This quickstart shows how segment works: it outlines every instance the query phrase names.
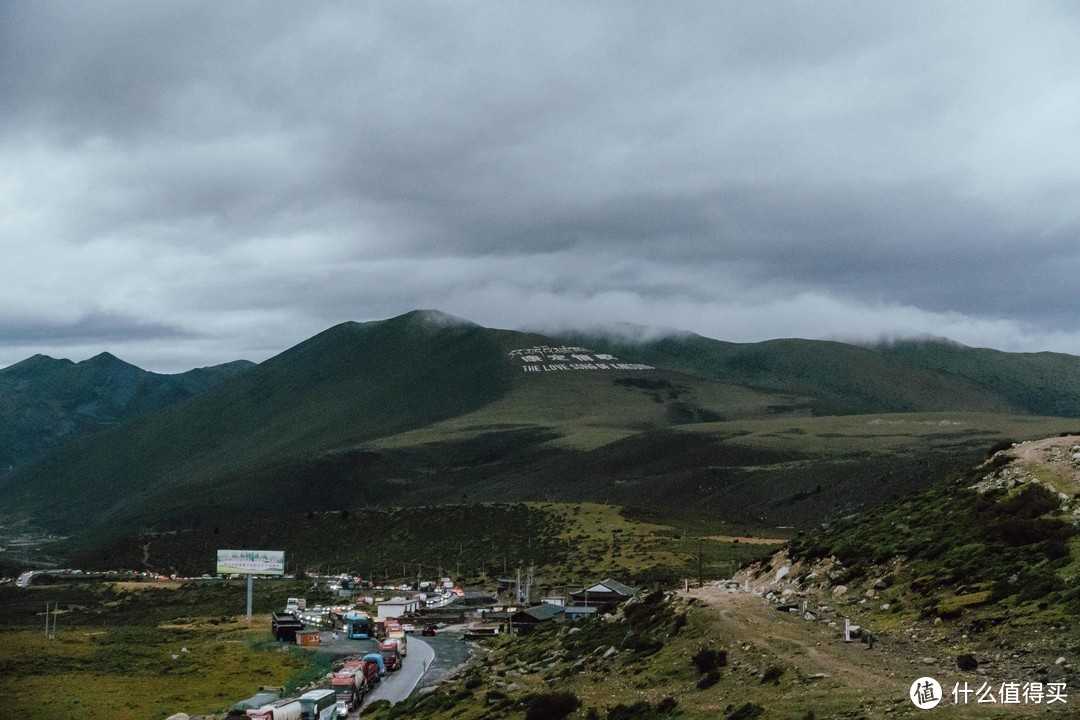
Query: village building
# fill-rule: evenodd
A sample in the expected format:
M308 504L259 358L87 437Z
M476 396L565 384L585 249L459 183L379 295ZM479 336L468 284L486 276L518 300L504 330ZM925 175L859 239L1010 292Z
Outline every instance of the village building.
M560 606L545 603L517 611L510 616L510 624L516 632L523 635L530 633L540 625L555 622L560 619L564 609Z
M569 593L574 605L595 606L606 612L635 597L637 593L635 589L613 579L608 578L600 582Z
M381 601L377 604L376 622L382 622L388 619L393 619L403 617L415 613L420 609L421 603L419 597L407 598L397 597L389 600Z

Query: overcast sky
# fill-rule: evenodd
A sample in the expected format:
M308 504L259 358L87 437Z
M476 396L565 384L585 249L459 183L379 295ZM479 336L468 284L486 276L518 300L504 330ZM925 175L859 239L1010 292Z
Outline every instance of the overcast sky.
M0 367L39 353L80 360L106 350L147 369L168 373L240 358L260 361L340 321L383 319L417 308L436 308L488 326L516 328L589 327L622 321L678 328L733 342L792 337L854 340L927 334L1002 350L1080 352L1080 11L1073 2L434 2L300 3L11 0L0 5Z

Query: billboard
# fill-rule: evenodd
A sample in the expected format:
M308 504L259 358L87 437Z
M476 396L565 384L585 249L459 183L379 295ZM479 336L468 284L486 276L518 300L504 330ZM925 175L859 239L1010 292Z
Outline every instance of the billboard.
M242 550L217 550L216 574L280 575L284 575L284 551Z

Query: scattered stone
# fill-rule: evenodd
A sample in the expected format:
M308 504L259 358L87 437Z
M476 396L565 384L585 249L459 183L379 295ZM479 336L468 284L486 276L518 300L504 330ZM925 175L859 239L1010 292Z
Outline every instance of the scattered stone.
M602 656L603 659L607 659L617 654L617 649L612 645Z
M839 585L834 587L832 593L833 597L840 597L844 595L848 591L848 587L843 585Z
M1067 659L1063 656L1059 657L1055 660L1055 665L1059 665L1059 666L1065 663Z
M889 610L891 606L890 603L884 603L880 606L882 611Z
M807 680L815 680L828 679L830 676L824 673L817 673L812 675L808 676Z
M775 580L778 581L782 579L787 576L790 572L790 566L785 566L777 569L775 576Z
M511 683L505 688L509 692L513 692L519 689L520 686L516 683Z
M921 664L931 665L937 662L936 658L927 656L921 658Z
M803 614L803 619L809 621L816 621L817 617L814 613L808 611Z

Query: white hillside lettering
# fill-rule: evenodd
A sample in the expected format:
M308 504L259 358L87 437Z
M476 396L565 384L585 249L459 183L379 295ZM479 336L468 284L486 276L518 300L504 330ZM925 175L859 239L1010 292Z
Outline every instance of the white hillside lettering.
M586 348L575 346L537 346L529 348L521 348L513 350L508 353L511 362L520 365L524 372L536 373L549 372L582 371L645 371L656 369L648 364L626 362L608 353L597 353Z

